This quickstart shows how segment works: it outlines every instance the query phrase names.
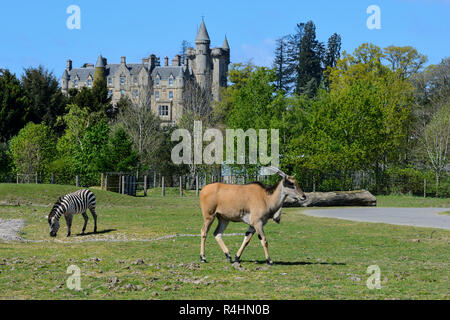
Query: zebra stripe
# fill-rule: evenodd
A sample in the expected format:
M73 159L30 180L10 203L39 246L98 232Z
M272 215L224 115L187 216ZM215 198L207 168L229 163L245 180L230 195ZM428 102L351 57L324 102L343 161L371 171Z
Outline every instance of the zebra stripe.
M85 222L82 232L84 233L86 226L88 218L85 212L89 209L93 216L95 225L94 228L94 232L96 232L97 226L97 216L95 210L96 200L95 196L93 192L87 189L82 189L59 198L55 204L48 218L51 229L52 229L54 223L59 221L59 220L63 214L65 216L68 227L68 235L70 235L70 230L71 226L72 218L74 214L82 214ZM58 226L53 233L55 235L57 231Z

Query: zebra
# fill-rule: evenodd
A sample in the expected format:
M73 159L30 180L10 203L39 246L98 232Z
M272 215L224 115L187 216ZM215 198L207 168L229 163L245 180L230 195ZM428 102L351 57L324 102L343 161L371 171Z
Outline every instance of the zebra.
M82 235L85 232L88 220L88 216L85 212L89 209L94 219L94 233L97 233L97 216L95 209L96 202L94 193L86 188L66 195L62 197L59 197L48 216L48 221L50 228L50 236L55 238L60 227L59 220L64 213L68 229L67 237L71 236L71 231L72 219L74 214L81 213L84 219L84 225L82 231Z

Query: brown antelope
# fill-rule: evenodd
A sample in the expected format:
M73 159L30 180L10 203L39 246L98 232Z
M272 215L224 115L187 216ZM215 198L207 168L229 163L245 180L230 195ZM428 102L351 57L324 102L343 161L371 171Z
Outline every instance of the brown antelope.
M268 167L281 176L282 180L277 183L273 186L267 187L258 182L242 185L229 185L221 183L216 183L205 186L200 193L200 203L204 221L201 231L201 250L200 257L202 262L206 262L204 251L207 234L215 218L218 218L219 223L214 233L215 238L230 263L232 260L229 251L222 239L222 236L229 222L243 222L249 225L243 242L235 257L235 261L239 263L242 253L256 231L264 249L266 260L269 265L273 264L268 251L268 245L263 228L269 219L273 218L278 224L280 219L282 206L286 198L288 197L302 201L306 200L306 196L300 188L296 180L275 167Z

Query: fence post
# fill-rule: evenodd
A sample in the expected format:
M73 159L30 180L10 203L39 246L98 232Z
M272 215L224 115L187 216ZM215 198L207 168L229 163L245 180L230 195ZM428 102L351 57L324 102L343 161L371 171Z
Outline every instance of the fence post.
M146 198L147 194L147 184L148 182L147 175L144 175L144 195Z
M79 175L76 175L76 187L79 187Z
M424 180L424 198L426 198L426 177Z
M156 171L154 171L153 178L153 188L156 188Z
M200 195L199 194L199 178L197 173L196 178L196 196Z
M104 188L104 173L101 173L101 190L105 189Z
M122 176L122 190L121 194L125 194L125 176Z
M107 192L108 188L107 190L108 186L108 174L106 174L105 177L105 189Z
M164 198L165 194L165 179L163 175L162 177L162 195Z
M180 174L179 181L179 187L180 195L182 198L183 194L183 188L182 181L182 177Z
M16 177L16 183L19 184L19 175L17 172Z
M51 175L51 184L55 184L55 177L53 172Z

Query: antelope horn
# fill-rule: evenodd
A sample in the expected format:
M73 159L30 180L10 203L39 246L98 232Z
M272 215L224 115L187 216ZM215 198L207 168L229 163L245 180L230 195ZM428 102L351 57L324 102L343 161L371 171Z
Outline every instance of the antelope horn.
M286 174L278 168L277 168L273 166L268 166L270 167L266 167L263 169L267 169L272 171L276 173L281 176L281 177L286 178L289 176Z

